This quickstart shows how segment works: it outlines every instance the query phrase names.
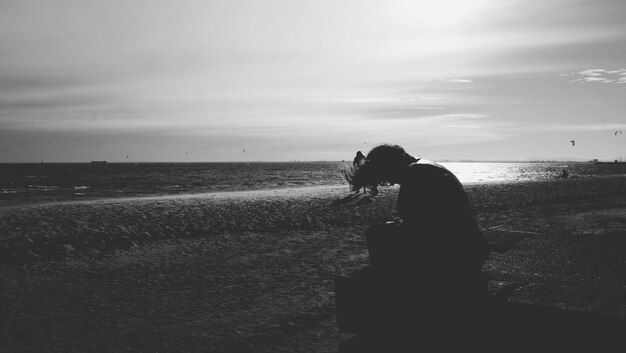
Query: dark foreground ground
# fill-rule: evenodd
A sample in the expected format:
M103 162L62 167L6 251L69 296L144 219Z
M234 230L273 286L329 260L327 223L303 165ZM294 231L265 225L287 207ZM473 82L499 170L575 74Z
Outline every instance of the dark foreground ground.
M1 352L336 352L339 344L354 335L339 331L335 323L334 276L347 273L369 263L363 235L367 225L389 217L396 189L383 189L378 197L351 196L346 189L323 188L269 193L246 193L227 196L138 200L0 209L0 227L5 261L0 270ZM616 317L626 317L626 177L562 180L545 182L466 186L481 226L494 249L485 267L494 291L510 283L515 289L508 301ZM533 338L512 335L522 343Z

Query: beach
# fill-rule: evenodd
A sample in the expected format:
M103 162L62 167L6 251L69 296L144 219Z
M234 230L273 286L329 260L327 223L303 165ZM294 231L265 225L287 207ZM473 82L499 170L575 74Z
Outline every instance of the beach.
M339 343L353 335L340 331L335 325L334 278L369 264L364 234L369 225L391 219L398 187L383 187L377 196L351 193L346 185L214 193L27 205L0 208L2 328L2 352L335 352ZM612 176L521 182L471 184L465 185L479 225L493 249L484 268L494 292L508 283L516 288L508 300L626 318L626 176Z

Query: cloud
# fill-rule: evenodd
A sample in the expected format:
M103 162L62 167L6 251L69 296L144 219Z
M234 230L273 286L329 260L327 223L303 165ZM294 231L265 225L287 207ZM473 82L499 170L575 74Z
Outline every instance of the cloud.
M440 110L445 109L444 107L436 106L412 106L408 107L401 107L397 109L404 110Z
M104 96L100 97L75 94L66 94L46 97L42 95L36 96L24 96L13 99L0 98L0 117L4 113L8 115L30 110L31 111L44 109L57 111L58 109L67 110L69 109L74 110L81 108L91 108L104 106L111 102L110 97Z
M19 74L0 72L0 91L3 95L15 93L17 92L24 93L32 92L34 90L40 91L45 90L56 91L84 87L90 83L90 82L82 78L76 77L50 74L46 75L34 75L26 73Z
M621 130L626 130L626 124L622 123L612 123L600 124L594 123L596 124L569 124L571 125L560 124L548 125L543 128L544 130L573 131L601 131L606 130L610 131Z
M588 70L584 70L579 72L579 74L583 75L592 76L601 76L607 70L601 69L590 69Z
M626 84L626 69L623 68L619 69L610 69L610 70L599 68L594 69L589 69L571 73L567 74L563 74L560 76L570 76L574 78L569 82L576 83L595 83L618 84Z
M346 103L400 103L414 100L410 99L406 99L383 97L368 97L364 98L332 98L312 99L311 101L327 102Z
M384 118L400 119L404 119L409 118L419 119L420 122L445 126L447 126L451 123L457 124L458 122L469 121L474 121L478 119L482 119L488 117L484 114L470 113L455 113L434 115L430 114L424 115L417 115L411 112L405 113L398 111L392 111L393 114L385 116Z
M450 78L447 78L440 80L445 83L472 83L473 81L468 79Z
M601 81L605 81L608 79L601 77L587 77L583 79L583 80L587 82Z
M468 113L458 113L454 114L449 114L432 116L431 118L445 120L455 120L474 119L479 119L486 118L486 115L482 114Z

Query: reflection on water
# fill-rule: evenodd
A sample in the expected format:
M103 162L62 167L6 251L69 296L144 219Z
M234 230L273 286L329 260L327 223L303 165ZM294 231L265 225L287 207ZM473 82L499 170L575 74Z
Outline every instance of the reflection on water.
M503 182L541 180L552 179L560 175L563 170L567 171L570 178L574 178L615 175L626 175L626 163L612 163L604 164L582 163L533 163L485 162L446 162L440 164L444 166L454 173L459 179L463 183Z

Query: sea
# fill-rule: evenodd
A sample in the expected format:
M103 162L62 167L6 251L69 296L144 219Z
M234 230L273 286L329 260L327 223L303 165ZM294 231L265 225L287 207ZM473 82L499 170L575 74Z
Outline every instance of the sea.
M343 171L351 167L351 161L325 162L188 163L28 163L0 164L0 207L28 204L67 201L183 194L206 193L329 185L347 185ZM444 166L453 172L463 184L502 182L513 182L553 179L566 169L570 178L598 177L616 175L626 176L626 163L539 162L441 162Z

